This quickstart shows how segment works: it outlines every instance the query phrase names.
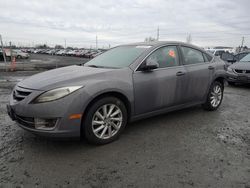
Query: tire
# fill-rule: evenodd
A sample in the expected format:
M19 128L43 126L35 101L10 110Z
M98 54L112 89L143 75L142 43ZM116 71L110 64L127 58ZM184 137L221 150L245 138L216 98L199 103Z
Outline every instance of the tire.
M235 86L235 83L233 82L229 82L228 80L228 84L232 86Z
M84 118L82 126L82 133L87 141L88 142L92 144L96 144L101 145L109 143L115 141L120 135L127 123L127 110L123 102L117 98L113 97L104 97L94 102L87 111ZM105 113L105 109L106 107L106 111ZM106 117L105 115L106 112Z
M217 110L219 106L220 106L223 99L223 96L224 88L223 84L217 81L216 81L211 84L207 97L206 102L202 105L204 109L209 111L213 111Z
M21 59L21 56L19 55L18 54L17 59Z

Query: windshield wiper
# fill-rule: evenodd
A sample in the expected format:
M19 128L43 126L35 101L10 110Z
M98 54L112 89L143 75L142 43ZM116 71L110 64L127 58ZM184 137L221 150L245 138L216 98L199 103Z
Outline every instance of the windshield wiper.
M101 68L100 66L94 65L88 65L88 67Z
M112 67L104 66L90 65L87 65L87 67L101 68L110 69L118 69L116 67Z

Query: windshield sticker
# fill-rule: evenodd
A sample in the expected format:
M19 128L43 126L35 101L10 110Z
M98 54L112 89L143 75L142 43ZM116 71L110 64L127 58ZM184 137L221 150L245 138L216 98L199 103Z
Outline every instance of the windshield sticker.
M173 50L169 50L168 55L174 58L175 58L175 51Z
M136 48L151 48L153 46L136 46Z

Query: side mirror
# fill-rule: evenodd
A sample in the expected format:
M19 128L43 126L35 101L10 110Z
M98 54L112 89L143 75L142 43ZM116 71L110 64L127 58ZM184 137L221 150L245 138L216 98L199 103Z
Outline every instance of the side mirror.
M144 63L143 67L142 65L142 70L144 71L148 71L153 70L159 68L159 64L155 61L147 59Z

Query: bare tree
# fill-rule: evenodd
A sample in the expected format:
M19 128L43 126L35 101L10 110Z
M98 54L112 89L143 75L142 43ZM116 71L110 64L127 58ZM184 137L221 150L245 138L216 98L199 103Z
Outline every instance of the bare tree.
M152 37L148 37L147 38L146 37L144 41L146 42L149 42L156 41L156 39Z

